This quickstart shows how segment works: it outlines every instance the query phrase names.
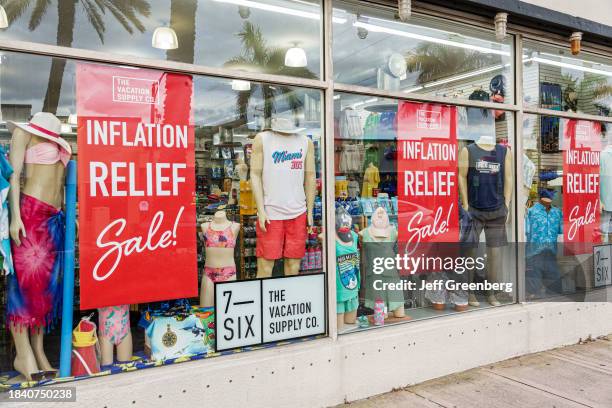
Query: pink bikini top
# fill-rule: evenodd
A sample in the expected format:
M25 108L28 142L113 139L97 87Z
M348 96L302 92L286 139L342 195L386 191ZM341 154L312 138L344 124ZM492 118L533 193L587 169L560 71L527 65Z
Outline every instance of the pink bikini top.
M70 154L64 150L57 144L49 142L42 142L44 143L39 143L27 149L25 153L25 163L32 164L54 164L61 161L65 167L70 159Z
M236 237L232 230L233 222L227 228L222 231L213 230L210 225L210 223L204 235L206 242L206 247L227 248L234 248L236 244Z

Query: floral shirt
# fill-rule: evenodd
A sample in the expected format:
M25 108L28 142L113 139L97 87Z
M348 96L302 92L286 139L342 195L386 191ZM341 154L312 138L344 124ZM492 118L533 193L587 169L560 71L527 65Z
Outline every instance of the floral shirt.
M557 236L563 233L563 221L562 212L558 207L551 206L548 212L545 206L540 203L537 203L527 211L525 228L527 240L527 246L526 255L529 257L542 252L547 249L556 254L557 250Z

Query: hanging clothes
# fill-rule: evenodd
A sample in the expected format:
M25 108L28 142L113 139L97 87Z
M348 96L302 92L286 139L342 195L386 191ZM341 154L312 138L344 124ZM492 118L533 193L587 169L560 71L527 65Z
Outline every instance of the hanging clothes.
M342 111L340 115L339 126L339 137L342 139L359 140L363 138L363 130L361 126L361 120L359 112L351 108L347 108Z
M9 218L8 195L10 186L9 179L13 172L13 170L6 156L4 148L0 147L0 200L1 204L0 213L0 253L3 258L3 270L6 275L15 273L14 272L9 232Z
M380 182L380 175L377 167L370 165L365 171L362 192L362 198L369 198L373 196L372 193L373 189L377 189Z

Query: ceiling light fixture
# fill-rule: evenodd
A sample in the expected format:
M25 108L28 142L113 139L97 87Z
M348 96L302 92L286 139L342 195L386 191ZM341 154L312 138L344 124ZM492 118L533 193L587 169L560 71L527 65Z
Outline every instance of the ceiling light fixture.
M402 91L405 93L409 93L424 89L433 87L457 81L459 80L466 79L487 73L499 70L506 67L510 67L510 64L501 65L500 64L475 71L457 75L451 77L428 83L412 88Z
M304 49L298 46L298 43L294 43L294 47L288 49L285 55L284 65L288 67L301 68L307 66L307 57Z
M247 0L214 0L214 1L257 9L274 12L281 14L290 15L315 20L320 20L321 18L320 12L312 12L284 7ZM332 19L333 23L343 24L347 22L347 18L333 16ZM334 9L334 13L339 12L343 12L343 10Z
M608 71L587 67L551 60L534 56L532 60L543 64L576 70L604 76L612 77L612 71ZM525 63L529 60L524 60Z
M399 17L402 22L406 22L410 19L411 15L411 0L398 0L398 13Z
M5 7L0 6L0 29L8 28L8 20L6 12L4 8Z
M352 26L365 28L371 32L377 32L395 35L408 38L436 43L460 48L467 49L489 54L495 54L505 56L510 56L510 52L464 43L418 34L410 32L382 26L362 21L355 21Z
M494 22L495 27L496 39L501 42L506 39L507 33L507 29L508 13L500 12L495 15Z
M237 91L249 91L251 88L250 82L248 81L235 79L231 81L232 90Z
M152 45L154 48L167 50L172 49L178 48L178 41L176 33L173 29L169 27L162 26L156 28L153 34L152 41Z

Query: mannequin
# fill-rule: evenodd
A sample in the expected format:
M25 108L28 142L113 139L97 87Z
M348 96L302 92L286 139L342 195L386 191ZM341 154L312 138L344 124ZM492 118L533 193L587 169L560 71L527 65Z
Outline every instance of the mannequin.
M397 241L397 231L395 227L389 223L389 218L386 210L382 206L376 208L371 218L371 225L358 233L362 240L362 247L364 259L364 264L366 269L365 276L366 283L365 294L365 306L369 308L374 309L377 298L382 299L388 311L393 313L393 317L400 318L405 316L403 292L392 290L376 290L374 287L374 280L380 280L385 283L402 283L396 268L387 269L380 275L373 273L373 268L374 258L380 257L385 258L395 258L397 252L395 248Z
M473 221L474 228L477 239L484 228L487 248L487 280L497 283L497 275L501 269L501 247L507 245L505 225L507 221L512 196L513 182L512 168L513 164L511 151L504 146L495 143L494 136L481 136L478 140L462 149L459 156L459 177L458 181L459 191L463 209L469 213ZM487 296L488 303L494 306L499 306L500 302L496 299L495 294L491 292ZM474 294L470 292L468 301L469 305L476 307L480 304ZM472 275L469 282L473 281Z
M373 189L377 189L380 181L380 176L378 168L371 162L370 162L364 173L364 178L362 192L362 197L367 198L373 197L372 193Z
M10 180L9 202L11 215L10 230L15 273L9 275L8 284L7 321L17 349L13 367L28 380L36 380L50 376L55 372L45 354L43 344L44 332L58 317L61 304L61 268L64 227L63 214L60 209L62 205L65 169L71 155L70 145L60 137L61 123L53 114L40 112L34 115L29 124L7 123L7 127L12 134L9 160L14 170ZM19 181L24 169L25 182L22 189Z
M98 309L99 315L99 331L98 338L100 346L101 356L101 365L108 365L113 363L114 346L117 350L117 360L120 362L127 362L131 360L133 352L133 345L129 315L129 305L121 305L119 306L111 306Z
M533 206L527 211L525 228L527 241L526 254L526 285L529 298L537 298L551 294L561 294L562 288L560 273L556 257L557 251L557 236L563 233L563 215L560 209L552 205L555 191L542 188L539 192L540 201Z
M206 244L205 255L205 274L202 279L200 293L200 305L206 307L214 306L214 286L215 282L231 281L236 280L236 267L234 257L234 250L240 229L240 224L228 220L226 212L222 210L215 213L211 222L206 222L201 225L201 229L205 239Z
M357 311L359 304L358 296L360 285L360 270L359 272L360 259L359 250L357 246L358 240L358 236L355 232L351 230L352 222L352 218L348 212L342 207L337 207L336 212L336 277L337 313L337 323L338 331L342 330L345 324L354 324L356 320Z
M601 228L603 241L608 243L611 241L612 231L612 145L608 144L602 151L600 155L600 195L601 217Z
M314 147L312 141L303 135L297 134L300 130L295 127L291 121L284 119L272 119L272 129L255 135L251 159L251 183L257 209L258 220L256 228L257 277L262 278L271 276L275 260L284 258L284 275L298 275L301 259L305 256L307 233L307 226L313 226L313 212L316 190Z

